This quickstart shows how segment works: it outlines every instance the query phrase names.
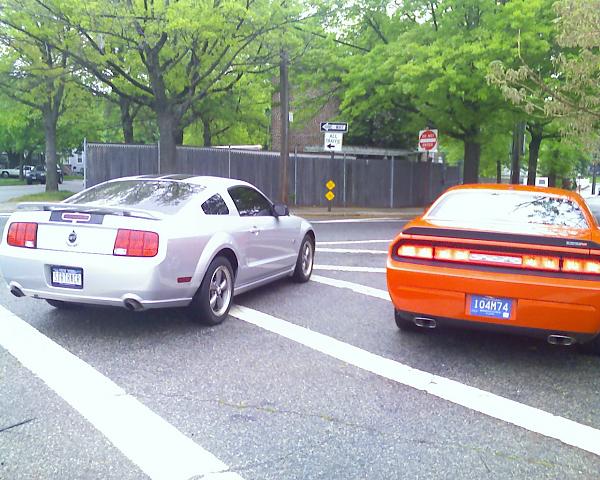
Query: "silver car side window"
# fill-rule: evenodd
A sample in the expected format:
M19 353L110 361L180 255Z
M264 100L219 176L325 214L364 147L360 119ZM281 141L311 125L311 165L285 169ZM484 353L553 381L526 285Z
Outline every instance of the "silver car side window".
M223 198L219 194L215 194L203 203L201 207L204 213L208 215L229 215L229 210Z
M268 216L272 215L272 206L270 201L259 192L252 188L244 186L238 186L234 187L231 187L228 191L235 204L240 216Z

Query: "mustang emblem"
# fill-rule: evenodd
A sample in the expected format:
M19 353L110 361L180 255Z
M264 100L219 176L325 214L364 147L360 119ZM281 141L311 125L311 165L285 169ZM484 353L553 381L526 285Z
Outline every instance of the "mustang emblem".
M74 246L77 244L77 240L78 238L76 232L73 230L68 236L67 241L69 245Z

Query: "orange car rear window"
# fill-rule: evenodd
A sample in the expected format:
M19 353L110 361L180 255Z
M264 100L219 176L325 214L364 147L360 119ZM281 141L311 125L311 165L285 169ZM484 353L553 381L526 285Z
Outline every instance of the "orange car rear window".
M478 190L460 190L449 192L445 194L426 216L427 219L449 221L455 221L472 225L479 223L504 223L528 225L545 225L581 229L585 229L589 227L584 214L577 203L565 197L537 192L517 191Z

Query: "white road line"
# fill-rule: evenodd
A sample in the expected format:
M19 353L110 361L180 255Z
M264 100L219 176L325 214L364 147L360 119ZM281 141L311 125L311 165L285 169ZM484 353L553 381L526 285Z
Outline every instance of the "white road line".
M440 398L536 433L559 440L564 443L600 456L600 430L573 421L465 384L429 373L372 353L336 339L261 312L242 306L233 306L230 311L230 315L351 365L407 386L423 391Z
M318 270L334 271L349 272L354 272L377 273L386 273L386 269L384 268L371 267L351 266L325 265L318 264L313 265L313 269Z
M387 255L387 250L381 250L359 249L350 249L328 248L321 248L317 246L316 250L317 252L336 253L341 253L362 254L360 253L369 254L378 254Z
M338 245L355 244L359 244L380 243L389 244L392 240L348 240L344 241L332 241L318 242L316 243L317 247L324 245Z
M391 301L389 294L386 290L377 289L372 287L365 286L355 283L342 280L334 279L313 274L311 277L311 281L317 282L338 288L348 289L354 292L384 300Z
M310 224L324 224L347 223L374 223L379 222L383 223L396 222L402 222L406 223L409 219L395 218L364 218L362 219L347 219L325 220L310 220Z
M0 344L24 366L37 376L84 417L127 457L152 479L186 480L200 475L202 479L241 480L240 476L228 470L228 466L190 439L98 371L47 337L5 308L0 306Z

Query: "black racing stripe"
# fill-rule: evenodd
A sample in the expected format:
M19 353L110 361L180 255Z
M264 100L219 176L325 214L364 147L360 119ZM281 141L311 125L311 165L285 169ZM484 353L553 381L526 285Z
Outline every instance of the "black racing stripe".
M403 234L418 235L423 235L448 238L508 242L559 247L586 249L596 248L600 248L600 245L595 242L552 237L495 232L490 232L467 230L438 228L418 227L411 227L402 231Z

